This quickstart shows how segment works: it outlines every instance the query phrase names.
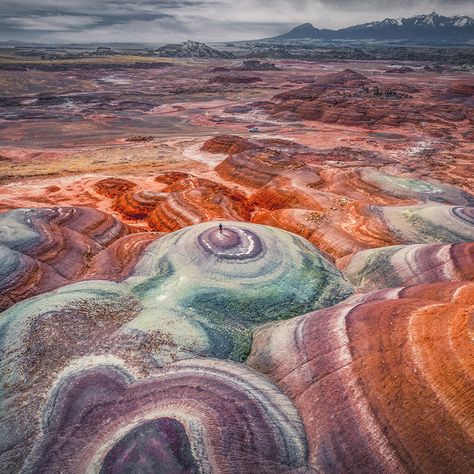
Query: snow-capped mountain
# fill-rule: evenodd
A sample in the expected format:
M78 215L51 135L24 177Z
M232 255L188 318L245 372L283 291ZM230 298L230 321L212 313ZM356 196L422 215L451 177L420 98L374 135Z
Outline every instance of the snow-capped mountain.
M320 39L362 39L385 40L410 40L447 41L462 43L474 40L474 20L467 16L457 16L447 17L434 12L426 15L419 15L409 18L393 19L387 18L383 20L353 26L337 30L318 29L309 23L298 26L286 34L277 37L277 39L301 39L305 38Z
M418 27L427 28L468 28L474 26L474 20L467 16L460 16L446 17L434 12L428 15L418 15L410 18L392 19L387 18L381 21L378 21L355 26L349 28L374 28L379 29L388 27L403 28L403 27L408 28Z

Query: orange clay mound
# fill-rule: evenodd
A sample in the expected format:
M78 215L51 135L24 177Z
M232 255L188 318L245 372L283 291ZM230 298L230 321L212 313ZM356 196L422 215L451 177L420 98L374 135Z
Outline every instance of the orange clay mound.
M401 289L391 289L351 298L342 304L282 322L269 325L255 333L252 352L248 360L249 365L270 377L294 402L303 420L308 439L309 465L319 472L406 472L455 473L474 472L472 441L474 437L474 358L472 352L472 334L474 326L474 283L444 283Z
M173 171L171 172L167 172L159 175L155 177L155 181L158 182L167 184L171 184L179 180L192 177L192 175L188 173L182 172Z
M163 201L168 197L165 193L143 190L145 191L128 192L123 194L117 198L114 208L122 214L130 218L137 219L142 219L146 218L159 202Z
M251 207L242 193L216 184L207 180L193 178L185 183L176 183L177 190L170 193L166 199L158 204L149 216L149 222L152 228L159 231L168 232L198 223L216 219L243 220L250 220Z
M252 150L232 155L218 165L214 170L223 178L251 188L258 188L268 183L275 177L288 171L293 171L305 168L305 163L293 155L273 149L265 149L261 150Z
M233 135L218 135L204 142L200 150L211 153L228 154L240 153L247 150L256 147L248 140L239 136Z
M98 193L108 197L117 197L127 191L134 189L137 185L134 183L125 179L119 178L107 178L102 180L98 181L94 184L94 188Z

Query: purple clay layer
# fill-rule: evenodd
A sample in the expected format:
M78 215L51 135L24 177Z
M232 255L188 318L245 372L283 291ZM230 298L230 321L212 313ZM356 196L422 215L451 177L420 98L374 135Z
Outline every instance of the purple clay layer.
M198 241L201 247L207 252L219 258L241 260L254 258L261 253L264 249L263 243L256 233L244 228L233 226L222 228L222 234L218 227L209 229L205 231L198 236Z
M194 474L200 470L192 454L190 442L184 427L179 421L169 418L160 418L142 424L130 432L111 448L104 460L100 474L124 474L133 472L152 473Z
M452 214L458 218L469 223L474 225L474 208L462 207L456 207L452 209Z

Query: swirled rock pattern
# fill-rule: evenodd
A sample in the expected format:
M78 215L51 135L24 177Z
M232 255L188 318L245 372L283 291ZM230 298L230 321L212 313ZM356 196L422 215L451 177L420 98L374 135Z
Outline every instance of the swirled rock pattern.
M367 241L360 230L358 233L347 230L342 226L335 224L329 220L325 212L302 210L304 209L281 209L268 212L263 212L255 216L252 220L256 223L273 226L298 234L307 239L319 248L329 254L336 259L339 259L365 249L372 247L372 241ZM344 214L351 217L349 208ZM369 237L373 238L372 233Z
M308 242L295 235L268 227L236 222L222 221L223 229L221 234L217 222L196 225L165 236L147 249L147 254L137 263L132 276L124 281L141 300L145 307L143 314L127 326L128 330L155 331L163 333L162 327L167 327L166 334L173 342L168 349L178 356L184 349L214 356L242 360L248 353L252 329L258 324L299 314L318 307L325 307L343 299L352 293L352 288L337 269Z
M448 245L444 244L425 244L402 246L396 246L367 250L357 253L353 256L344 272L349 279L356 287L363 291L393 287L407 286L425 283L431 283L445 281L465 281L474 280L474 242Z
M159 203L164 201L168 197L167 194L160 192L145 190L146 191L129 192L122 194L118 197L114 207L122 214L133 219L146 219Z
M262 150L253 150L241 153L231 155L225 160L218 165L215 169L220 176L226 179L251 188L258 188L268 183L275 177L289 170L296 170L305 166L303 161L291 155L279 150L264 149Z
M438 182L434 183L412 178L392 176L373 169L364 169L360 172L362 180L377 187L382 191L400 198L413 198L419 201L428 201L461 206L470 206L474 205L474 196L458 188Z
M133 233L119 239L93 257L83 278L86 279L100 279L116 281L122 280L128 276L137 262L145 252L148 245L157 240L163 234L156 232L144 232L140 233Z
M33 295L42 293L71 282L83 279L95 268L111 258L106 257L114 254L112 267L116 270L120 269L118 274L103 268L100 272L112 280L126 276L148 242L157 238L158 234L132 236L130 228L108 214L89 208L65 208L17 209L0 215L0 308L4 309L13 303ZM110 252L105 250L112 245Z
M133 464L133 452L164 442L163 458L156 459L153 449L143 462L157 467L165 459L188 466L218 463L215 452L203 459L202 441L191 440L187 415L194 421L199 414L187 413L173 422L176 411L172 404L150 424L137 423L160 401L149 399L150 391L170 398L177 407L186 405L186 386L192 391L202 391L202 399L210 401L210 393L223 403L230 397L219 392L217 386L206 386L199 375L195 388L188 373L175 393L168 385L152 388L156 369L181 360L206 357L244 361L250 351L253 331L261 324L286 318L341 301L354 292L352 287L337 269L307 241L295 235L268 227L224 220L221 232L217 222L196 225L167 235L146 246L130 275L119 283L96 279L103 277L100 272L115 252L112 244L107 250L110 254L88 274L93 280L71 284L18 303L2 313L0 320L0 349L3 355L0 366L2 416L0 420L0 464L18 472L29 453L25 472L56 472L61 464L67 472L85 467L80 462L95 462L92 452L101 445L94 436L98 436L107 447L101 455L100 468L107 472L120 461ZM243 473L258 468L278 471L304 466L304 433L286 435L288 415L277 416L284 426L278 427L279 421L268 421L259 429L258 412L246 398L242 403L250 412L262 444L247 436L242 448L240 425L249 434L249 421L230 423L231 432L222 432L225 421L215 417L219 414L230 415L220 406L212 403L216 413L210 417L218 435L206 444L223 453L235 466L243 451L256 454L241 458ZM124 396L128 389L111 373L112 383L105 372L91 378L91 386L81 398L82 372L105 360L124 362L131 374L146 381L143 391L139 390L130 407L144 404L142 415L125 422L130 411ZM98 411L92 418L101 426L111 416L99 413L106 404L117 417L117 434L108 434L88 424L89 402L98 396ZM252 373L242 382L247 392L253 376L262 394L254 397L267 413L280 394ZM58 413L59 395L70 379L71 383L67 393L75 399ZM233 429L238 429L235 438L235 458L230 449L219 448L222 439L234 439ZM182 445L178 449L163 430L171 424ZM197 362L189 372L199 372L203 377L209 362ZM235 381L243 367L230 365L231 379ZM39 445L32 447L42 428L44 436ZM117 264L108 270L119 275L122 268ZM43 414L43 429L36 414L41 410ZM297 438L301 457L293 444ZM17 420L14 429L10 425L10 419ZM70 439L71 445L64 445L64 437ZM197 398L192 393L189 399L196 403ZM213 364L210 369L213 374L218 370ZM142 400L147 393L148 403Z
M301 172L286 173L276 177L264 186L258 189L255 193L250 196L250 203L257 207L268 210L285 209L291 208L296 209L321 210L328 201L327 197L312 188L318 186L320 179L318 175L311 171L299 171Z
M164 232L174 231L187 226L215 219L249 220L251 207L242 193L203 179L191 179L179 181L167 187L164 191L169 192L165 200L159 202L149 214L149 224L156 230Z
M357 296L340 305L269 326L257 331L249 364L269 376L293 400L301 415L307 432L309 447L309 464L319 472L469 472L474 469L473 449L474 445L474 368L472 331L473 325L474 283L444 283L401 289L384 290L363 296Z
M474 207L447 206L414 206L412 207L388 207L378 208L374 207L370 210L376 215L380 215L388 227L390 231L399 236L401 243L423 243L435 242L456 243L474 241Z
M134 375L118 364L103 364L83 370L66 373L59 379L43 412L43 435L25 463L25 472L94 472L107 473L142 472L283 472L303 470L306 464L306 444L304 431L297 412L289 400L271 383L255 372L241 365L218 361L197 359L171 365L143 380L136 380Z

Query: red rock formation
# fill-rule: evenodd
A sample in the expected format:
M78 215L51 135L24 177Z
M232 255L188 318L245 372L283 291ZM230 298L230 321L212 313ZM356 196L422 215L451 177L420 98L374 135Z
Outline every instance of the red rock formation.
M297 180L285 175L277 177L261 188L249 197L249 202L257 207L264 209L271 210L290 208L295 208L313 210L321 210L322 206L304 187L304 185L299 186ZM318 178L315 174L315 182L317 183Z
M474 280L474 242L455 244L424 244L388 247L367 250L354 255L345 270L345 274L360 291L367 291L384 288L417 285L425 283L463 281Z
M118 281L125 279L133 268L149 244L157 240L162 234L155 232L145 232L143 233L136 233L125 236L119 239L93 257L85 274L83 279L94 279Z
M0 311L5 310L17 302L36 295L47 292L64 285L68 284L70 281L62 276L47 264L12 249L8 249L0 248L0 254L1 262L3 267L0 276Z
M220 75L213 78L210 82L218 83L226 85L231 84L250 84L259 82L263 82L262 78L258 76L242 75L226 74L228 75Z
M220 153L229 154L240 153L247 150L256 147L253 143L246 139L236 135L219 135L205 141L202 146L200 150L212 153Z
M369 244L361 242L354 234L340 226L333 225L325 211L311 211L299 209L282 209L280 210L258 213L252 218L252 222L268 225L284 229L302 236L311 242L320 249L337 259L341 258L347 255L351 255L356 252L370 248Z
M208 179L199 177L191 177L177 180L166 187L163 190L164 193L168 193L180 191L184 191L202 187L216 190L220 189L225 191L229 191L229 189L222 185L218 183Z
M114 208L122 214L130 218L137 219L143 219L147 218L149 214L156 206L160 202L164 201L167 197L166 193L145 190L145 191L128 192L123 194L118 197L115 203Z
M318 82L328 84L338 84L363 85L372 82L367 77L361 74L350 69L346 69L339 72L326 75L318 78Z
M206 180L193 178L184 182L176 182L176 191L170 193L166 200L158 204L150 214L149 219L150 225L156 230L164 232L170 232L190 225L215 219L250 220L250 207L244 195L240 191L235 191Z
M318 472L468 472L474 471L474 385L474 359L472 355L472 336L474 301L474 284L448 283L414 287L403 290L387 290L352 298L340 305L265 327L255 333L252 353L248 360L249 365L266 374L293 400L303 419L309 443L309 464Z
M218 165L214 170L223 178L251 188L257 188L263 186L268 183L277 176L285 172L305 169L305 163L300 159L290 154L274 149L267 148L260 150L252 150L232 155Z
M137 185L131 181L121 178L106 178L95 183L94 188L98 193L108 197L114 198L119 196L125 192L134 189Z
M169 184L171 184L179 180L192 177L192 175L188 173L175 171L171 171L173 172L168 172L161 174L156 177L155 176L155 181L162 183Z
M464 120L472 120L473 114L469 107L463 105L445 104L432 100L420 102L417 98L409 95L406 90L416 93L416 88L400 86L397 90L382 83L374 83L365 77L347 69L346 71L322 77L316 82L301 88L278 94L273 98L275 105L267 109L274 116L278 116L283 113L295 114L301 119L341 125L371 127L377 124L381 126L401 126L407 123L418 125L426 121L434 124L447 121L454 123L458 123ZM470 94L470 87L460 85L459 90L460 96ZM456 87L451 95L456 97Z
M400 198L393 196L371 183L361 175L361 171L352 169L347 170L343 170L336 168L329 168L320 172L321 177L324 181L324 188L325 190L352 200L356 200L368 204L380 205L415 204L418 202L416 199Z

